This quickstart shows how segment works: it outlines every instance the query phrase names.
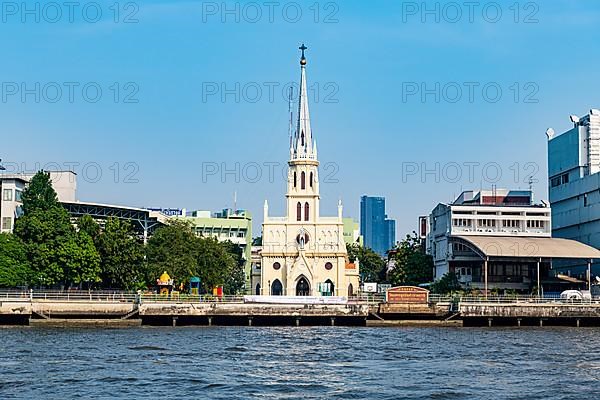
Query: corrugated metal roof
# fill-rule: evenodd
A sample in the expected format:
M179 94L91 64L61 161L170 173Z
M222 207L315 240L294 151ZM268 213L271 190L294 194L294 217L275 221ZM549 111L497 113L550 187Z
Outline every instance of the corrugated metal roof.
M600 259L600 250L577 241L567 239L540 237L511 237L507 236L503 237L491 236L468 236L453 236L471 244L478 249L484 255L490 257L501 257L524 258L532 257L539 258Z

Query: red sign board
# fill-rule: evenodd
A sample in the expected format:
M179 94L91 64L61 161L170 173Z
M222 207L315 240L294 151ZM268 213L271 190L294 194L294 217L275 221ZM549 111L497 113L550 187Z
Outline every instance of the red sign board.
M389 289L386 294L386 298L388 303L392 303L399 304L397 303L419 304L428 303L428 299L429 291L423 288L411 286L400 286Z

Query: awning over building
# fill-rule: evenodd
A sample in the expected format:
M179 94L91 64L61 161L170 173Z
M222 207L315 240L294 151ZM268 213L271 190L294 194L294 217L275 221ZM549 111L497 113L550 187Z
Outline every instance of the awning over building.
M462 242L469 247L483 258L501 257L514 258L552 258L575 259L600 259L600 251L595 248L574 240L556 238L540 237L508 237L486 236L453 236L450 238L458 242Z

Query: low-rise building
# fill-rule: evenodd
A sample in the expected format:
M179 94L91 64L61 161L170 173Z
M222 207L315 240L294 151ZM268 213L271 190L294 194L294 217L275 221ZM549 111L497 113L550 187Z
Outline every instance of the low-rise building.
M188 212L185 217L179 217L191 223L193 231L199 236L216 238L219 241L230 241L242 248L242 256L245 262L245 274L246 280L245 289L246 293L252 293L252 216L248 211L240 210L225 209L220 212L212 213L209 211L196 211Z
M344 217L343 220L343 232L344 242L347 244L356 244L363 245L362 237L360 233L359 223L350 217Z
M21 197L22 193L35 173L0 173L0 232L12 232L14 225L15 219L22 215L22 202ZM71 171L49 171L51 181L54 189L60 202L66 202L75 201L77 182L75 173Z
M539 258L535 256L540 243L532 240L534 238L551 238L551 210L545 203L533 204L532 194L531 190L497 190L465 191L451 204L440 203L430 214L428 223L420 222L428 227L426 251L432 255L434 263L434 278L438 279L448 272L454 272L463 286L467 288L484 289L489 282L489 288L508 289L528 291L537 278L537 269ZM543 260L542 273L549 268L549 261ZM497 258L490 261L487 257L493 252ZM511 242L515 247L510 250Z

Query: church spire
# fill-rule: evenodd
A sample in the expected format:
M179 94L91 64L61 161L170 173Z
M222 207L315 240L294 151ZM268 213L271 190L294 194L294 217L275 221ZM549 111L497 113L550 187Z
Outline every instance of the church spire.
M302 51L300 62L301 68L301 75L299 95L299 103L297 127L294 139L294 158L315 158L315 154L313 152L313 143L309 112L307 91L306 68L307 60L305 56L305 52L308 48L303 44L299 49Z

